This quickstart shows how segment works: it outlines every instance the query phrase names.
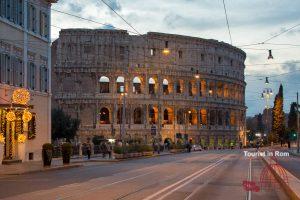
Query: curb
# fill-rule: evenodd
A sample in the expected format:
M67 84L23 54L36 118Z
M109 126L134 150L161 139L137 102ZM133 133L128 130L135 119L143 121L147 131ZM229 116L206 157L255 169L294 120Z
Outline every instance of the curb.
M4 176L7 175L18 175L29 174L39 172L53 171L58 170L68 169L81 167L84 165L80 164L73 164L75 165L70 164L72 165L67 165L55 167L49 167L51 168L45 167L41 169L29 171L21 172L17 173L13 173L3 174Z
M271 172L275 178L279 183L280 185L283 189L288 197L293 200L300 200L300 196L298 196L296 192L290 187L290 185L285 182L277 173L269 164L265 159L264 157L261 157L263 161L268 167Z

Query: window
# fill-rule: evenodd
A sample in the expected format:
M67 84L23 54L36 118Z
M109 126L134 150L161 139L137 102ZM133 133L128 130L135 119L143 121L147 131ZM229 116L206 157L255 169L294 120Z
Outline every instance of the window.
M165 79L163 81L163 94L169 94L168 81L169 80Z
M150 50L150 54L151 56L155 56L156 54L156 49L155 48L151 48Z
M6 1L2 0L0 0L0 16L2 17L6 17Z
M201 124L203 125L207 125L207 113L206 109L201 109L200 114L201 112Z
M36 32L36 9L32 4L28 4L27 22L27 28L29 31Z
M27 68L28 66L28 77L27 75L28 79L28 89L34 90L36 85L36 79L35 81L36 73L36 67L34 63L30 62L29 61Z
M178 56L181 60L183 56L183 53L180 49L180 51L178 51Z
M205 61L205 57L204 54L201 54L201 60L202 62Z
M109 81L110 81L108 77L104 76L103 76L99 79L100 85L100 93L109 93Z
M11 57L9 55L5 54L0 54L0 72L1 83L11 84L12 76L13 69L12 71L11 69Z
M14 57L12 59L13 75L13 82L12 84L16 86L22 87L23 85L23 61L21 59Z
M149 81L149 94L155 94L155 80L152 78L150 78Z
M40 12L40 35L43 37L48 38L49 32L49 23L48 16L45 12L41 11Z
M222 59L219 55L218 60L218 64L221 64L222 63Z
M101 108L99 115L100 115L100 124L109 124L110 122L109 111L106 107L102 107L104 108Z
M9 84L13 84L13 73L11 61L11 57L9 55L5 55L6 65L5 64L6 73L5 71L6 83Z
M116 81L117 82L117 86L116 90L117 88L117 93L121 93L122 91L121 91L121 87L124 87L124 90L125 90L125 83L124 82L125 80L123 76L119 76ZM126 91L124 91L123 91L124 92Z
M133 82L133 93L136 94L141 94L142 93L141 88L141 79L138 77L134 77Z
M181 81L177 81L176 84L176 92L177 94L181 94L182 92L182 90Z
M46 66L44 65L43 64L40 68L40 91L43 92L47 92L48 90L48 70Z

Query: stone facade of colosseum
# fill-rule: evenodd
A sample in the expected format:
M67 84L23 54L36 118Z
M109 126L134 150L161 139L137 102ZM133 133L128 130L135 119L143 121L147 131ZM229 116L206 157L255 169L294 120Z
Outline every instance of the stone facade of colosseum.
M117 30L65 29L60 32L60 36L52 45L52 82L54 107L59 107L72 116L81 119L80 129L78 134L82 141L95 135L102 135L108 138L119 138L122 130L122 116L125 116L124 138L140 138L150 141L152 137L151 128L156 130L156 138L176 140L180 135L206 146L227 146L231 143L240 142L245 142L245 87L244 74L246 54L241 50L226 43L194 37L150 32L144 35L129 35L127 31ZM126 95L122 95L122 86L124 86ZM125 101L125 115L122 114Z

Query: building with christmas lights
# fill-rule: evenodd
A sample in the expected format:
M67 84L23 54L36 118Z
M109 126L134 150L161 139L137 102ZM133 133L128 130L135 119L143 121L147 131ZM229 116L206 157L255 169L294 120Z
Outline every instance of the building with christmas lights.
M245 142L245 87L244 74L246 54L241 50L228 44L214 40L178 35L150 32L144 35L129 35L127 31L117 30L66 29L61 31L59 37L52 45L52 69L53 107L59 107L72 116L80 119L81 123L78 135L82 141L95 135L102 135L106 138L113 138L118 139L124 137L128 139L140 138L149 142L153 137L175 141L179 139L192 139L196 142L208 147L222 147L232 145L237 142Z
M50 70L51 66L50 31L50 8L52 3L56 3L56 0L2 0L0 4L0 98L0 160L4 163L34 160L41 160L42 145L47 142L51 142L51 103Z

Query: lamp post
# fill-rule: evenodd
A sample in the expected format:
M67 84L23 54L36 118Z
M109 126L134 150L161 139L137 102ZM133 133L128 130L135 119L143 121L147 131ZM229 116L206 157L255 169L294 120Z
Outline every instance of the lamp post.
M121 124L122 122L121 131L121 136L122 144L124 144L125 126L125 115L126 107L125 109L126 103L126 98L125 98L127 94L126 95L124 86L120 86L120 89L121 95L123 99L122 113Z
M266 132L268 135L269 129L268 121L269 113L269 107L270 109L269 103L271 98L273 94L272 88L268 87L269 81L267 76L265 80L265 85L266 87L264 88L262 93L261 96L262 99L265 99L266 103L266 107L265 105L266 111Z
M185 136L187 133L186 134L187 131L187 121L188 123L187 117L188 113L190 116L191 112L189 109L187 112L186 110L184 117L185 115Z
M297 93L297 133L298 131L297 136L297 152L299 155L300 151L300 140L299 135L300 137L299 128L299 103L298 99L299 101L298 96L298 91Z

